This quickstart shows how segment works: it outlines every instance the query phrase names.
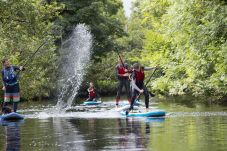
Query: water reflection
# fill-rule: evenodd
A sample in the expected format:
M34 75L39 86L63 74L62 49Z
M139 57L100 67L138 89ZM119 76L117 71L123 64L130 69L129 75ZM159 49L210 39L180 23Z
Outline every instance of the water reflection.
M24 123L23 122L23 119L22 121L14 122L1 121L1 125L4 126L5 143L5 151L20 151L20 124Z
M148 118L140 119L141 120L130 118L126 118L125 120L121 119L119 119L117 120L119 133L120 136L118 140L119 144L119 148L118 149L122 150L126 150L135 149L144 150L149 147L148 146L150 141L151 124L155 122L162 122L166 119L162 118L158 118L156 119L152 118Z
M87 110L91 113L82 114L83 116L77 116L82 112L75 112L71 115L68 113L60 117L46 118L26 118L25 123L19 127L12 126L10 127L6 127L0 126L0 150L8 150L37 151L39 150L46 151L106 151L125 150L130 151L134 150L155 151L201 151L205 150L218 151L227 151L227 111L226 113L227 107L219 106L215 105L209 106L198 104L193 108L177 103L164 102L158 104L159 108L165 109L169 114L164 118L127 118L118 116L114 118L109 118L110 116L109 112L95 112L94 116L89 115L93 114L92 109ZM96 114L99 119L95 118ZM11 143L14 141L18 143ZM84 116L88 114L89 116Z
M77 123L78 120L73 120L75 123L75 125L72 122L71 124L71 120L59 118L53 118L53 127L55 132L54 132L56 136L55 136L58 141L59 146L59 150L61 151L65 150L66 151L76 150L80 151L84 151L85 149L84 141L83 136L84 135L80 135L79 132L75 126Z
M147 148L150 143L150 138L151 128L153 123L157 123L165 119L160 120L156 119L155 120L143 118L139 120L134 120L133 118L125 119L79 119L69 118L71 119L54 118L53 123L53 127L56 140L57 138L58 150L77 150L81 151L86 150L90 151L91 150L129 150L134 149L143 150Z

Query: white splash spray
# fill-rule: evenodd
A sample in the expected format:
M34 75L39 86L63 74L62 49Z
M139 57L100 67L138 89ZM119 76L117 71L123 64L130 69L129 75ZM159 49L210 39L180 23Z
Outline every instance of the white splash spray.
M92 36L89 29L86 25L82 24L80 24L76 26L76 27L73 31L71 36L62 44L62 48L60 53L61 57L61 65L60 69L62 78L61 79L59 84L60 86L60 93L58 99L57 108L60 109L67 107L71 107L73 101L77 94L83 80L83 78L86 72L86 68L89 62L91 54L92 44Z

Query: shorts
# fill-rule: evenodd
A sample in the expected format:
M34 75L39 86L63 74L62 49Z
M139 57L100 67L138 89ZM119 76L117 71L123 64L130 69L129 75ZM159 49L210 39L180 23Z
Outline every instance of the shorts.
M13 101L14 102L19 102L20 100L20 93L19 84L14 84L16 85L9 86L5 86L4 101L5 102L10 102L11 98Z

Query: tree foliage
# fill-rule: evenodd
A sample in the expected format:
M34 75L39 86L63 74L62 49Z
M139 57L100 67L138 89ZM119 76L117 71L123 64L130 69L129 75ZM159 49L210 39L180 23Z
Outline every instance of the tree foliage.
M61 45L60 40L67 38L70 34L72 29L79 23L84 23L89 25L94 38L93 49L93 60L94 66L99 66L102 60L101 56L106 55L106 52L110 52L118 48L118 44L115 40L125 34L123 30L124 27L123 22L125 19L123 12L122 2L119 0L59 0L11 0L3 1L0 1L0 31L1 35L0 40L0 58L9 57L13 64L22 65L28 61L29 61L26 71L22 72L21 79L20 78L21 83L22 97L27 98L32 98L42 96L50 96L56 90L56 79L57 81L59 51L58 47ZM37 48L48 39L48 41L40 50L32 60L28 59ZM96 78L98 75L93 74Z
M57 21L58 25L62 27L63 38L67 37L71 32L72 29L79 23L84 23L90 26L91 32L94 38L93 47L93 58L99 58L100 55L104 55L104 53L115 49L116 45L115 40L116 39L124 34L122 20L119 16L119 11L123 9L122 6L122 2L119 0L64 0L56 0L60 3L65 5L65 9L61 13L62 18Z
M0 0L0 58L8 56L14 64L18 64L22 65L26 62L28 57L48 38L48 43L39 51L34 59L29 64L25 72L21 77L23 96L26 98L40 96L49 96L55 88L56 77L57 73L58 48L61 44L61 40L67 38L70 34L72 29L79 23L84 23L89 25L94 38L93 49L94 52L90 68L86 77L86 81L91 81L95 82L103 93L114 92L116 83L114 68L117 60L117 55L114 51L124 52L126 60L132 63L136 61L148 66L159 66L160 70L157 72L156 77L149 86L159 94L168 95L181 95L188 94L196 96L207 96L215 100L223 98L227 96L227 65L227 3L223 0L163 0L159 1L149 0L135 0L133 6L133 12L130 18L125 18L121 0L29 0Z
M53 23L52 20L56 19L59 14L59 10L63 7L55 3L48 4L41 0L33 0L29 1L25 0L9 0L5 1L0 1L0 35L1 33L0 42L0 58L8 57L14 65L23 65L25 62L29 61L28 65L24 74L22 73L21 79L22 87L22 96L26 98L33 98L37 96L49 96L51 91L54 86L54 74L56 70L55 65L56 56L55 53L55 47L54 42L55 36L52 31L53 27ZM33 60L29 60L29 56L31 56L38 47L48 38L48 41L39 52Z
M169 0L156 1L148 0L136 1L135 9L131 24L134 24L134 20L141 20L137 23L142 27L143 42L139 57L141 57L141 61L149 65L161 66L165 74L155 80L152 85L153 89L162 94L174 95L191 94L197 96L209 96L218 99L226 96L227 88L227 77L226 75L227 69L225 65L227 60L227 44L226 40L227 36L227 17L227 4L223 1L219 0L215 1L209 0L205 1L195 0L186 1L180 0L173 1Z

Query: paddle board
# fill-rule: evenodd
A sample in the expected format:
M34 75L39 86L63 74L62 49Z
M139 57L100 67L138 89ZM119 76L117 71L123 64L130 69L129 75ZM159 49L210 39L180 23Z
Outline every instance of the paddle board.
M162 110L153 110L155 111L143 112L138 111L136 112L129 112L129 115L128 113L127 117L161 117L165 116L166 112ZM121 111L120 114L126 116L126 112L127 111Z
M24 116L18 113L12 112L12 113L1 115L0 118L2 120L20 120L24 119Z
M81 105L98 105L102 103L102 101L86 101Z

